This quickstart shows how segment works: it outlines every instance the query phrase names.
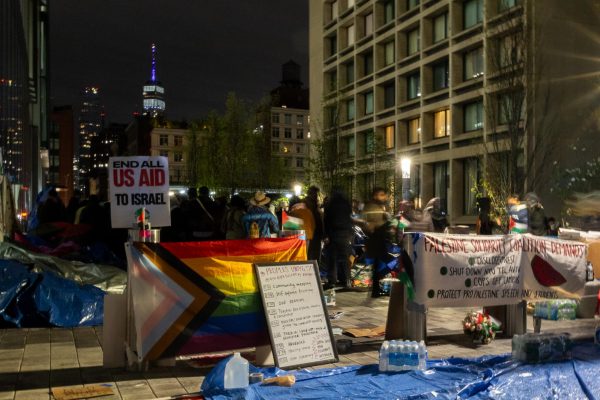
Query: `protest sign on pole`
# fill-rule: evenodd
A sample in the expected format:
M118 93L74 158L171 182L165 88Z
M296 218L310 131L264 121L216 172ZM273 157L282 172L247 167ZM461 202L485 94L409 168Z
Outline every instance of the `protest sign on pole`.
M110 157L109 162L109 178L111 213L111 223L113 228L133 228L139 217L143 212L153 227L170 226L170 210L168 161L167 157L149 156L136 156L134 157Z
M416 234L411 234L414 245L413 261L415 265L415 301L426 306L457 307L505 305L518 303L522 300L534 300L565 298L579 298L583 293L587 255L587 246L582 243L530 235L476 236L432 234Z

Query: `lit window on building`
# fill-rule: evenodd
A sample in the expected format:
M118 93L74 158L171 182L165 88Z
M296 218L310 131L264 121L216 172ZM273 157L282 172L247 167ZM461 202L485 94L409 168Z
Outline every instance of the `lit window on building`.
M385 127L384 135L385 133L385 148L388 150L393 149L395 146L395 126L393 125L389 125Z
M451 110L447 109L434 113L434 138L440 138L445 137L450 135L451 131L450 126L451 128L451 120L450 111Z
M415 118L408 121L408 144L415 144L420 142L421 125L420 123L421 119L419 118Z
M465 80L474 79L483 76L484 72L483 50L482 46L478 48L468 52L463 55L463 79Z

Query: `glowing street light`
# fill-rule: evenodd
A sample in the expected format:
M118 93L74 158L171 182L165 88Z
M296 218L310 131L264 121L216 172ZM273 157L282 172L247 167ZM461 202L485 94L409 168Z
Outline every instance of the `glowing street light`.
M302 192L302 186L299 184L295 184L293 190L294 188L294 193L296 196L300 196Z
M410 185L411 163L411 159L407 157L403 157L400 161L401 170L402 174L402 200L406 201L410 200Z
M411 159L407 157L403 157L400 161L402 174L402 178L405 179L410 179L411 167Z

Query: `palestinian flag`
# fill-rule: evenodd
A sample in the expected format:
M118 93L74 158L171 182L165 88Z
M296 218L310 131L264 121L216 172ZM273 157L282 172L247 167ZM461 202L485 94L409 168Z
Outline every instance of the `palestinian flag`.
M269 344L269 337L260 295L253 267L254 263L267 262L306 261L306 242L295 238L265 239L175 243L135 243L127 246L130 281L134 308L135 327L138 356L144 360L153 360L165 357L225 351Z
M509 232L514 234L523 233L527 233L528 229L526 228L528 228L527 224L517 222L516 220L511 217L510 219L509 217Z
M399 215L397 228L400 229L404 229L408 228L411 224L410 221L403 216L400 216Z
M302 230L304 224L302 219L296 217L290 216L284 211L282 211L282 228L285 230Z

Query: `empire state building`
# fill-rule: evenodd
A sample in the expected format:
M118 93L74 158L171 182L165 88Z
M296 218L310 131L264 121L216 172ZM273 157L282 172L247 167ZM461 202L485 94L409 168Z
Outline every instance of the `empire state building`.
M144 115L148 115L152 117L158 117L163 115L165 110L164 89L160 81L157 80L156 67L156 45L152 43L152 54L151 75L151 79L146 82L143 88L143 105Z

